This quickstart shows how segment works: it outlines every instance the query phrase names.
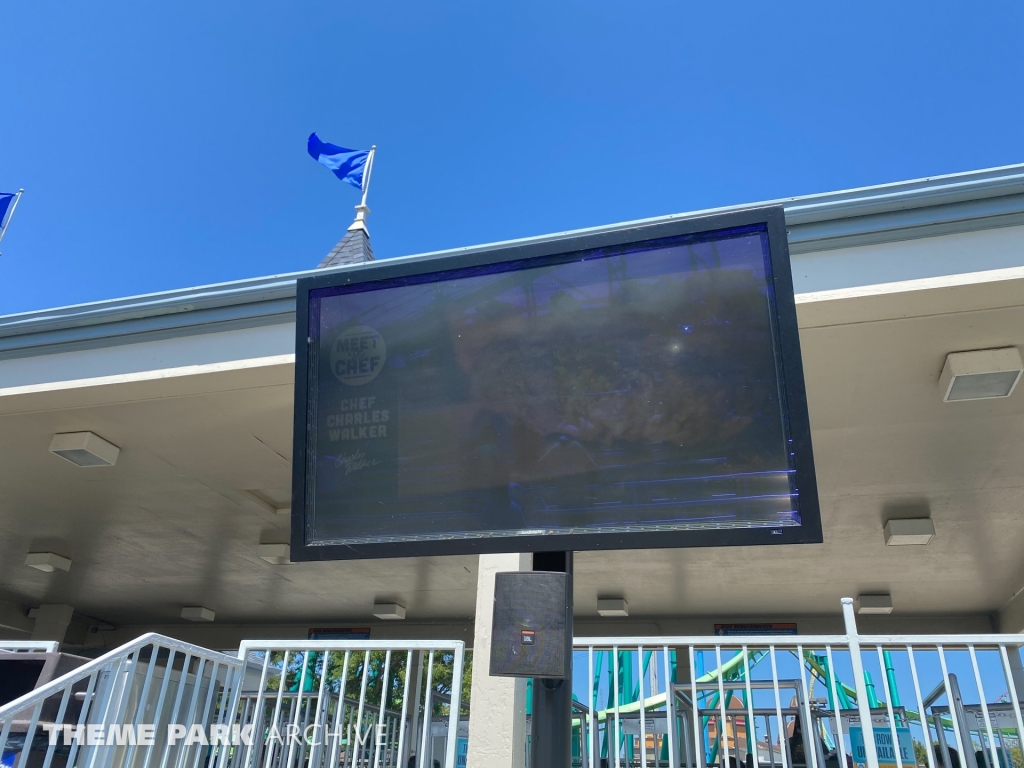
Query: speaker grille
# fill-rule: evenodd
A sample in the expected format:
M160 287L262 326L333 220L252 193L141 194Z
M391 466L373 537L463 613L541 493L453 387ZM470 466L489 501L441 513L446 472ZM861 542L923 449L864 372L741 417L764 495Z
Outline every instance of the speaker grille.
M496 573L490 666L490 674L496 676L551 678L563 679L569 676L571 657L571 576L565 573L545 572Z

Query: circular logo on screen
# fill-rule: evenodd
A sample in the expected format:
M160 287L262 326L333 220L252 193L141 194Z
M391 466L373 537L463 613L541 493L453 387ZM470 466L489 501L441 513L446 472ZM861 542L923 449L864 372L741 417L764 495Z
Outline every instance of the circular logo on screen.
M382 335L372 327L361 325L348 328L337 337L331 349L330 362L332 371L339 381L350 386L358 386L373 380L383 368L386 358L386 346Z

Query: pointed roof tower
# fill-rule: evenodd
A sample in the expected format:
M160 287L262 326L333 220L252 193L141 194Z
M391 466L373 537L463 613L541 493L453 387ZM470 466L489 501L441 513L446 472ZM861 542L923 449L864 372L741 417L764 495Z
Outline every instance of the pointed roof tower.
M324 258L316 268L320 269L375 261L367 229L365 225L365 216L370 210L364 205L359 205L357 209L357 217L344 236Z
M355 206L356 216L345 235L324 258L317 267L318 269L370 262L375 260L369 238L369 234L366 224L366 216L371 212L366 203L376 147L374 144L370 149L362 181L362 198L360 204Z

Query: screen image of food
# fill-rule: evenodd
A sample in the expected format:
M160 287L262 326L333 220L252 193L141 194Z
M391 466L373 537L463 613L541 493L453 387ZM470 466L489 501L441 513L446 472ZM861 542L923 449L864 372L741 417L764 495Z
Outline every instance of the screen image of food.
M309 414L307 543L312 545L545 534L624 532L794 526L800 524L772 316L769 244L762 226L579 253L314 291L310 296L311 389L318 393Z

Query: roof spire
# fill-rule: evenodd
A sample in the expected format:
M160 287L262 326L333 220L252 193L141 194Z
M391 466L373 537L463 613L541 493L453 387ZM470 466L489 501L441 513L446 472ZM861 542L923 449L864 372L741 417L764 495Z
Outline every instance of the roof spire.
M318 269L369 262L375 260L365 224L361 211L344 236L318 265Z
M371 212L366 203L376 146L374 145L369 152L362 182L362 198L360 204L355 206L356 216L345 235L319 264L317 269L369 262L375 260L369 240L369 233L366 224L366 216Z
M369 237L368 229L366 225L366 217L370 212L370 210L364 201L355 207L357 213L353 222L348 229L349 232L362 229Z

